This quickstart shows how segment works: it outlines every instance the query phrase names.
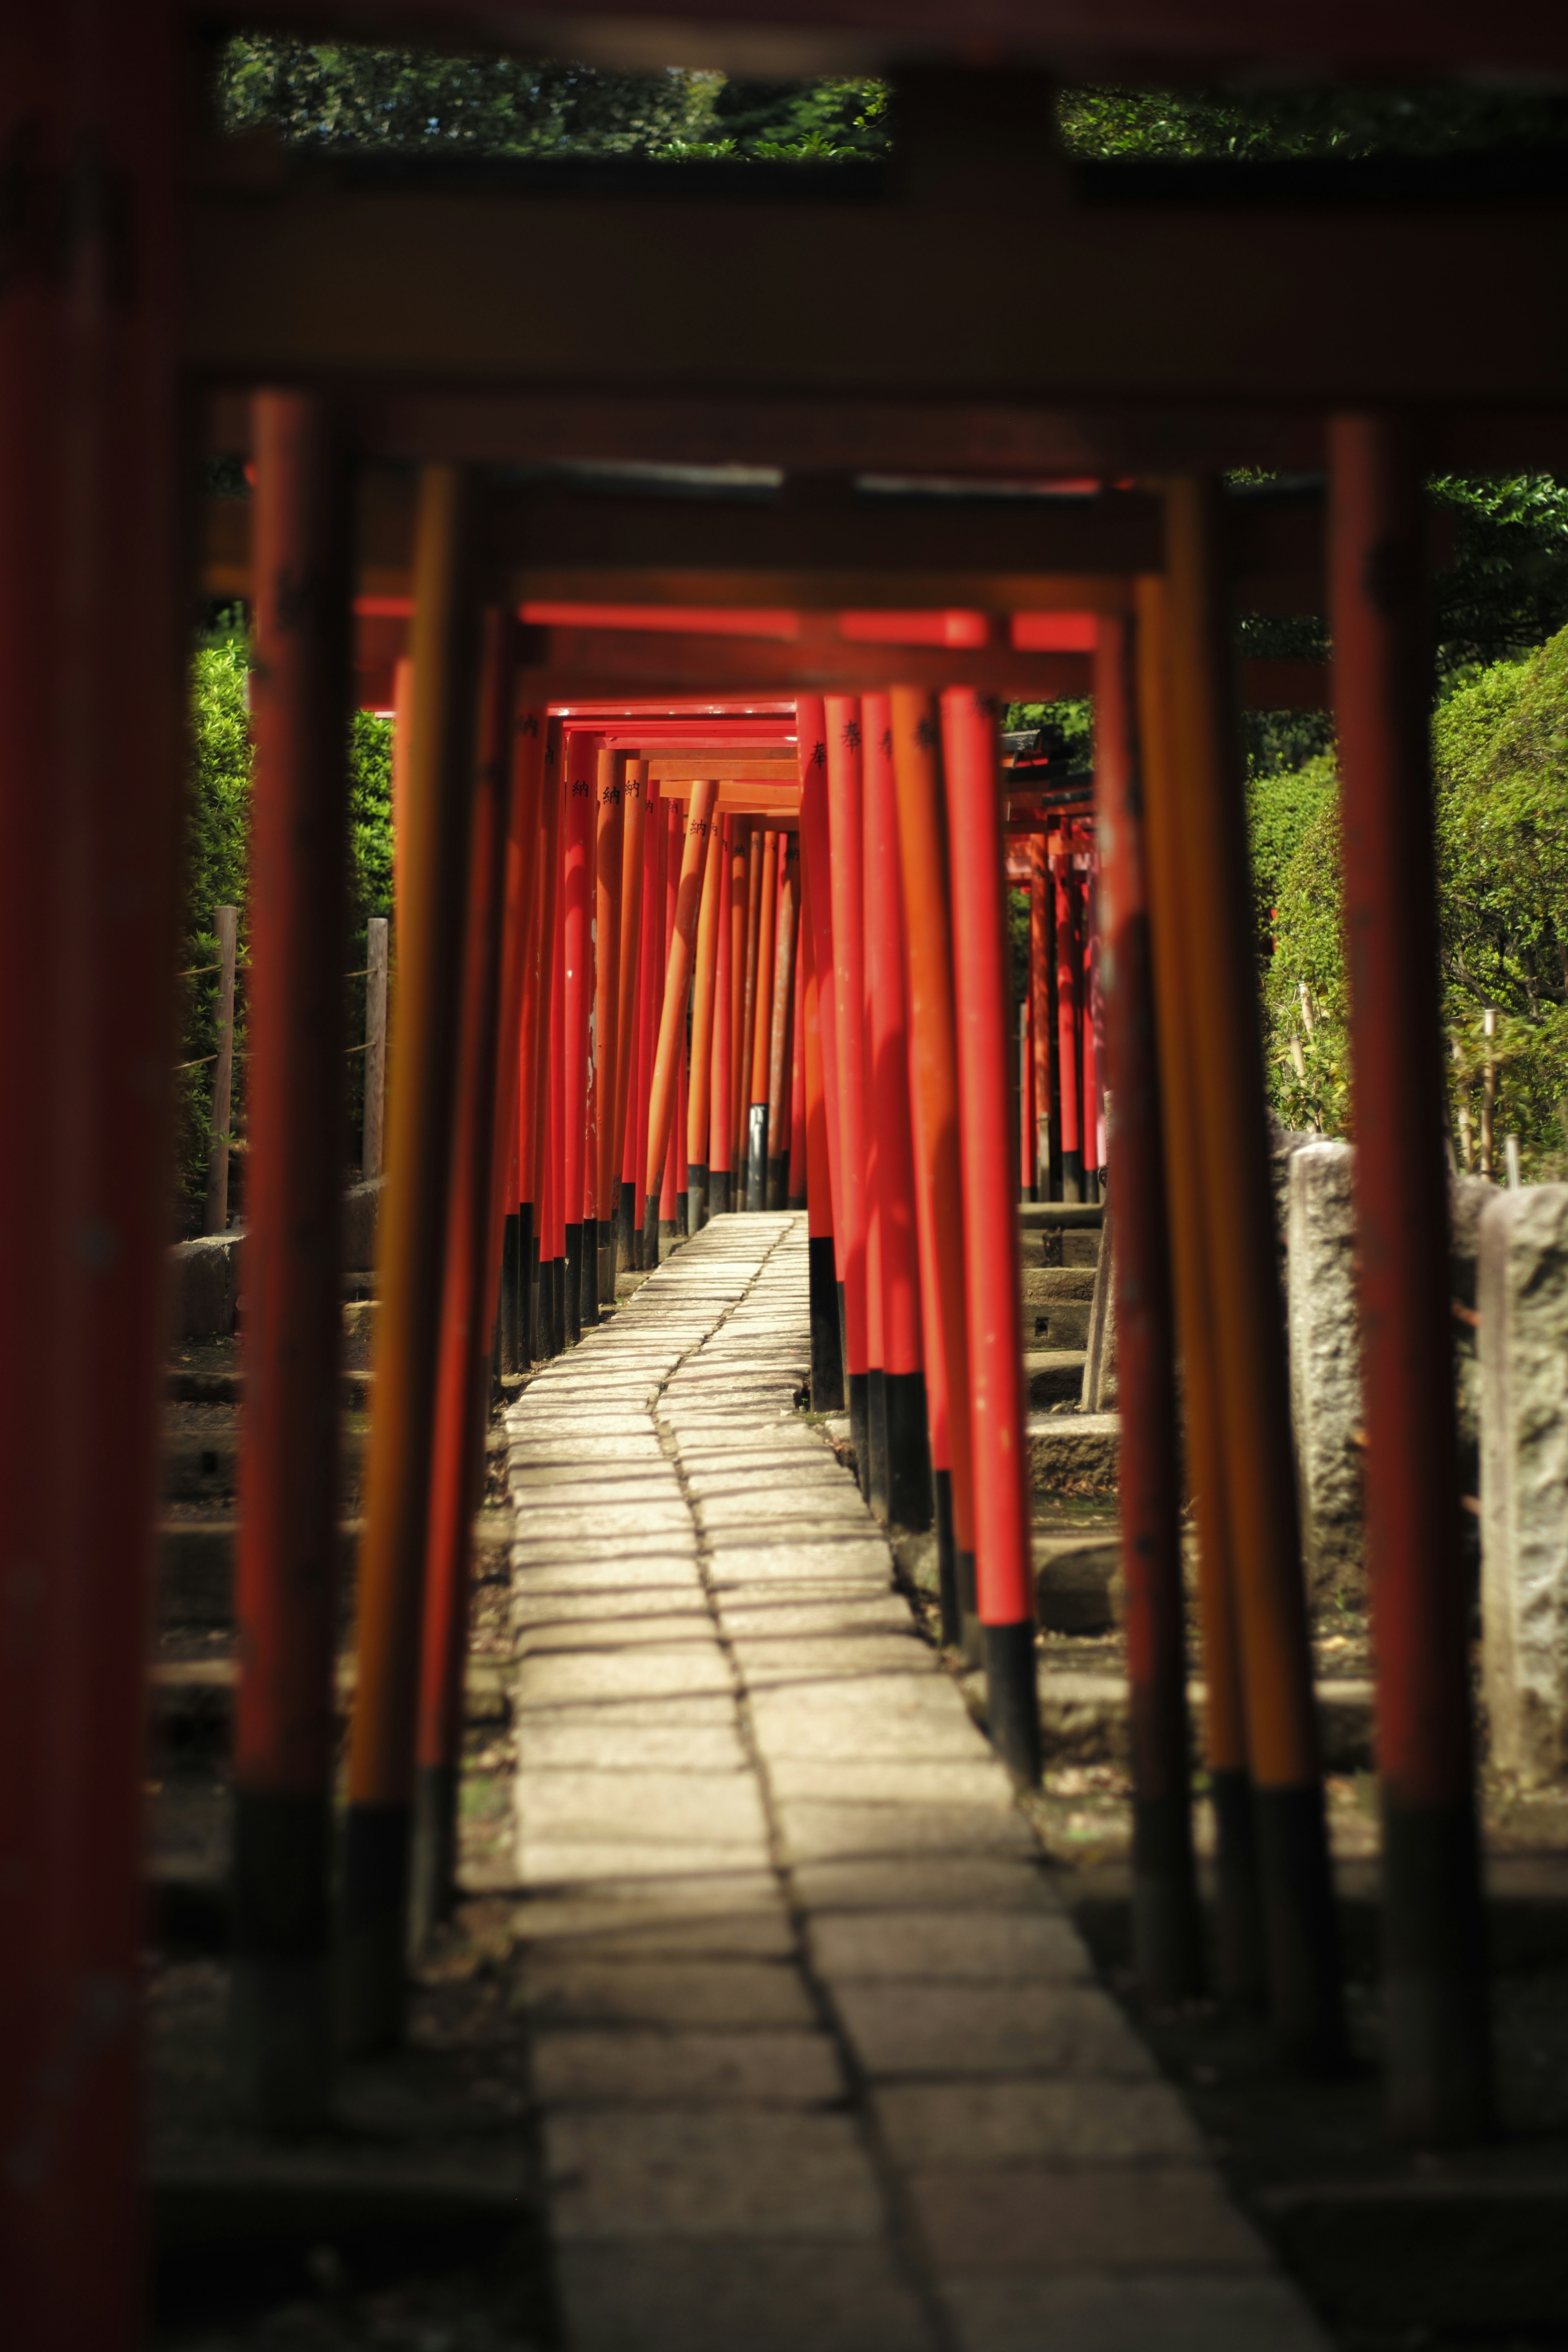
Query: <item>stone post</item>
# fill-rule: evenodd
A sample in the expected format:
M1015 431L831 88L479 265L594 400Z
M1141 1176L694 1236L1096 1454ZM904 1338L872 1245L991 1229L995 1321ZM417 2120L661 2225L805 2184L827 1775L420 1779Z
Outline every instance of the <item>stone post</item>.
M1297 1148L1288 1160L1288 1304L1291 1392L1301 1515L1304 1562L1310 1601L1315 1609L1336 1593L1362 1591L1365 1578L1361 1450L1362 1408L1355 1271L1354 1151L1343 1141L1321 1141Z
M1550 1185L1497 1193L1481 1216L1479 1285L1480 1382L1480 1475L1484 1683L1494 1763L1531 1781L1557 1779L1568 1765L1568 1185Z

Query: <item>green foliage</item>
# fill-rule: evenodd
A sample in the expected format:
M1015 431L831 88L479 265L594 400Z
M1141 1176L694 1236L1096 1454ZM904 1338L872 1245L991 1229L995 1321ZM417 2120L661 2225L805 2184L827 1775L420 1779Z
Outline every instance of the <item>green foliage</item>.
M1332 756L1325 751L1296 767L1283 762L1268 769L1255 770L1247 790L1259 954L1270 954L1277 904L1286 876L1309 830L1335 796L1336 785Z
M208 968L217 961L218 944L213 926L216 908L232 904L239 909L239 958L243 966L247 932L248 809L251 760L247 704L249 661L246 639L233 616L195 651L192 667L192 734L186 846L185 921L182 936L181 990L179 1062L191 1065L176 1076L178 1230L198 1231L205 1193L213 1076L211 1057L216 1047L220 975ZM237 992L237 1047L242 1037L243 992Z
M1465 1160L1479 1136L1484 1071L1489 1058L1497 1070L1496 1160L1500 1167L1502 1137L1516 1133L1528 1178L1558 1177L1568 1165L1563 1150L1568 1098L1568 630L1523 661L1493 665L1457 685L1439 705L1432 722L1440 950L1455 1153ZM1276 948L1265 979L1271 1094L1287 1124L1348 1132L1350 1115L1337 800L1326 761L1297 780L1319 804L1276 874ZM1289 820L1253 787L1255 864L1261 874L1288 840ZM1484 1013L1496 1007L1496 1036L1485 1040ZM1300 982L1308 988L1310 1013L1300 1005Z
M451 56L417 50L250 35L232 37L221 52L217 92L222 121L231 132L270 123L289 144L405 153L490 156L622 155L670 160L835 161L879 155L888 148L888 90L881 81L843 79L765 82L675 68L651 73L616 72L572 62L540 62L494 55Z
M1349 159L1375 154L1431 155L1501 146L1547 143L1568 136L1568 102L1559 94L1455 85L1394 89L1345 88L1157 91L1087 88L1063 89L1058 100L1058 133L1068 153L1086 158L1264 161L1292 157Z
M186 836L185 921L182 938L182 988L180 1062L192 1065L177 1076L177 1220L181 1232L198 1231L205 1191L219 999L217 952L213 913L222 904L238 908L238 943L232 1133L243 1135L251 746L248 718L249 650L237 607L195 653L191 677L191 761ZM366 965L367 919L393 913L393 842L391 818L391 723L368 711L353 713L349 741L346 971L357 973ZM346 1036L351 1045L363 1039L363 981L348 979ZM356 1134L363 1092L362 1056L351 1058L348 1117ZM243 1196L243 1164L231 1161L231 1190L237 1207Z
M719 77L674 69L650 74L616 73L570 63L541 63L500 56L449 56L426 51L247 34L226 43L218 68L217 94L223 122L231 132L269 123L292 145L365 147L379 152L512 156L590 153L647 155L680 140L701 136Z

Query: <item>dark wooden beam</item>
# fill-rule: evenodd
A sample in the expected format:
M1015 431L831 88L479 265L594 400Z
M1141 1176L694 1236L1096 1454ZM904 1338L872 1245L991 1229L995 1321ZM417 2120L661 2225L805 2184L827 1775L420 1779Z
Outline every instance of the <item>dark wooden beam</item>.
M770 76L867 71L908 55L950 59L977 51L1038 59L1089 79L1198 80L1244 66L1293 68L1323 79L1476 71L1560 75L1568 70L1568 18L1549 0L1506 0L1482 10L1463 0L1206 0L1155 5L1138 0L970 0L961 12L942 0L321 0L309 13L310 27L379 41L417 38L482 49L502 44L534 55L579 57L595 63L656 70L672 59ZM247 28L273 23L293 32L306 13L295 0L204 0L202 16Z
M842 610L878 606L977 609L987 612L1126 610L1131 576L1163 566L1159 502L1139 490L1025 499L857 497L847 483L837 498L704 499L495 488L488 504L493 554L515 600ZM1317 613L1324 608L1321 499L1247 493L1229 501L1236 598L1242 610ZM363 481L357 518L361 594L408 595L412 489L408 477L374 470ZM239 499L213 499L206 509L204 589L214 596L249 593L249 504Z
M579 455L597 402L703 400L741 420L753 404L860 416L907 405L1077 418L1080 452L1098 448L1093 417L1140 415L1146 452L1170 466L1188 463L1192 418L1212 451L1215 416L1279 413L1287 423L1352 403L1403 404L1437 428L1460 413L1503 418L1568 404L1568 205L1561 196L1518 202L1242 208L1074 203L1047 171L1018 180L1010 204L859 202L706 204L683 196L672 168L668 199L614 200L430 191L300 180L271 193L198 190L190 205L184 339L187 363L210 386L301 379L388 399L456 394L574 404ZM1451 297L1455 284L1486 285L1489 311L1512 322L1507 337L1455 333ZM851 463L896 463L891 446L866 433ZM735 449L734 425L700 446L710 461Z

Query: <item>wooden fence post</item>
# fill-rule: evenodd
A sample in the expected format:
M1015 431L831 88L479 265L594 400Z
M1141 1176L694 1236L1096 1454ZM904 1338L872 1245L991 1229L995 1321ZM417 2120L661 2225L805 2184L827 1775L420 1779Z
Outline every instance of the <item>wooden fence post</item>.
M370 918L367 928L364 1091L362 1157L362 1177L367 1181L381 1174L384 1115L389 924L386 918Z
M230 905L216 909L215 929L219 949L219 992L218 1035L209 1124L210 1141L204 1231L209 1234L222 1234L227 1229L229 1139L232 1101L233 1044L237 959L237 909Z

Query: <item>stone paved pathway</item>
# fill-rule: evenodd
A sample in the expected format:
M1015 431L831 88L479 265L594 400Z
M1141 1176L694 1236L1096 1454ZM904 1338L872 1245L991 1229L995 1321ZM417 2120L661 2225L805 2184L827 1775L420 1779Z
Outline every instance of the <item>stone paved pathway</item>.
M531 2018L560 2288L572 2352L1318 2352L1323 2338L1205 2164L1183 2106L1091 1970L991 1750L891 1585L890 1555L849 1477L793 1402L807 1363L805 1220L727 1216L674 1255L607 1324L532 1381L509 1416L520 1646L518 1849Z

